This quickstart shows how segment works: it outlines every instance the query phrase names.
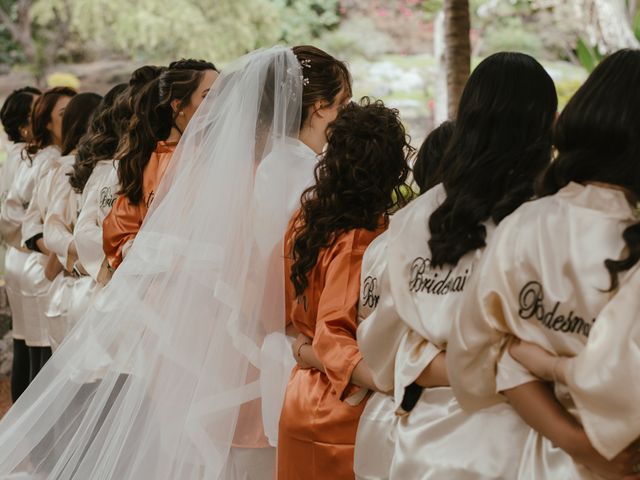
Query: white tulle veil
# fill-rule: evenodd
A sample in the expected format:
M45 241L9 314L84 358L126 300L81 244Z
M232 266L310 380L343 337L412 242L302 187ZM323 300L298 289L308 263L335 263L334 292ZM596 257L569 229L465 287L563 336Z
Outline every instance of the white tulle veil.
M219 479L223 472L242 405L261 397L261 385L271 385L254 372L278 371L278 336L284 329L282 238L288 219L286 200L289 187L286 168L255 181L262 159L292 138L297 138L300 122L302 86L301 68L290 48L277 47L247 54L224 71L183 135L146 221L125 260L83 320L75 328L30 387L0 423L0 478L31 478L101 480ZM275 399L267 415L277 416L279 404Z

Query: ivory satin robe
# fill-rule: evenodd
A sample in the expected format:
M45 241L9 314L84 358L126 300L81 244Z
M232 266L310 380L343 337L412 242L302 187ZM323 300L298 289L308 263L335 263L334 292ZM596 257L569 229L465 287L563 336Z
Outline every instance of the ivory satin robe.
M50 200L50 193L53 171L57 166L61 157L60 152L56 147L50 146L38 152L33 158L33 163L24 184L20 189L23 205L28 203L21 227L22 244L37 235L43 234L43 226ZM46 347L50 346L48 323L46 313L49 306L51 282L45 278L44 271L47 261L47 256L39 252L31 252L25 264L25 272L22 283L22 291L25 302L25 341L28 346L39 347ZM12 196L10 191L8 203Z
M443 185L438 185L412 202L393 216L387 234L386 265L381 272L378 310L361 324L358 335L365 360L375 372L374 377L379 386L389 388L393 386L395 403L385 402L384 407L398 414L395 436L395 448L389 474L390 479L457 480L493 479L512 480L516 475L521 447L525 444L528 428L508 404L499 404L470 415L462 410L450 387L427 388L422 391L414 408L407 413L400 408L406 390L437 355L447 349L453 317L462 308L464 292L482 254L482 249L469 252L461 258L456 266L430 267L431 254L428 243L430 232L428 224L430 216L446 197ZM487 237L492 238L493 224L486 224ZM378 418L388 418L391 412L378 412ZM371 456L377 456L375 449Z
M25 264L30 252L25 248L20 246L22 242L21 233L21 220L24 215L25 208L14 198L7 205L7 200L12 187L15 188L22 184L28 171L27 161L23 157L24 143L12 143L7 150L7 156L2 171L0 221L0 234L7 245L4 267L4 274L5 286L12 314L12 336L18 340L24 340L24 301L21 289L22 278L24 274Z
M602 187L571 183L556 194L527 203L502 222L489 243L475 277L466 292L464 307L455 315L447 359L451 381L460 403L470 412L504 400L496 393L502 389L498 377L504 368L504 359L500 360L509 335L537 344L555 354L575 358L568 373L569 387L556 383L555 394L560 403L579 420L587 420L586 431L594 447L610 459L640 435L639 392L635 378L639 363L636 344L638 324L632 325L629 320L638 318L638 269L620 274L621 289L609 293L610 279L604 260L623 258L625 247L621 234L627 226L638 221L622 192ZM528 439L524 448L517 478L521 480L548 479L578 480L598 478L534 430L528 428ZM512 387L532 380L523 375ZM628 282L633 285L633 294L627 298Z
M132 205L127 197L123 195L119 196L103 223L103 248L110 266L115 269L119 266L139 231L161 181L177 145L177 142L168 142L160 141L157 146L143 172L142 200L136 205Z
M367 391L350 383L352 372L362 358L356 342L357 312L362 257L366 248L383 229L373 231L361 229L352 230L340 235L333 245L321 251L315 266L309 274L309 285L302 299L298 300L289 279L291 260L285 257L285 271L287 310L288 317L299 331L312 339L313 350L325 368L326 374L314 369L294 368L287 389L279 426L278 461L278 476L280 480L354 479L353 462L354 446L358 421L365 405ZM291 222L285 241L285 251L289 253L293 235L293 222Z

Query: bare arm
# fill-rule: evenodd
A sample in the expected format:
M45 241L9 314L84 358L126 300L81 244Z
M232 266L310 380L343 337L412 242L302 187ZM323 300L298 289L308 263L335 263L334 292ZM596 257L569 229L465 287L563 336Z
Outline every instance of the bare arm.
M423 388L429 388L445 386L449 386L448 374L446 364L446 352L443 351L436 356L425 368L416 380L416 383Z

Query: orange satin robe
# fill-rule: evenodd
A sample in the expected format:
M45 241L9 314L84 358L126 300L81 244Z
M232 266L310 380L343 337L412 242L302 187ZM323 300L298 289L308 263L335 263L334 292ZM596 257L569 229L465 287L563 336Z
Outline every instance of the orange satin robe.
M309 285L302 299L298 301L292 284L289 280L291 259L285 258L285 287L287 318L302 333L313 339L312 344L315 353L325 368L326 374L314 369L301 369L296 366L291 374L280 419L278 438L278 480L354 479L353 465L354 447L358 422L365 405L365 400L353 406L343 400L360 391L360 387L350 384L352 372L362 357L356 342L357 318L361 263L366 247L385 229L381 227L375 231L357 229L341 234L333 245L321 251L315 266L309 275ZM293 233L292 221L285 237L285 251L290 251Z
M115 269L119 266L123 259L123 248L134 239L138 232L153 200L155 192L162 179L178 142L168 142L160 141L157 146L143 172L143 199L138 205L132 205L126 196L120 195L115 202L110 212L103 222L103 248L110 266Z

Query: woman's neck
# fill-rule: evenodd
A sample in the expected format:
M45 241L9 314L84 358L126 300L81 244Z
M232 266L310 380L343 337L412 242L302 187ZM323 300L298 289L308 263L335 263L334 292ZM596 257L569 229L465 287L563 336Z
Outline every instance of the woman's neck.
M181 137L181 133L174 127L172 127L171 132L169 136L165 141L168 142L179 142L179 141Z
M299 140L306 144L310 148L317 154L321 154L324 147L326 143L326 138L323 132L319 132L311 128L307 127L303 127L299 134Z

